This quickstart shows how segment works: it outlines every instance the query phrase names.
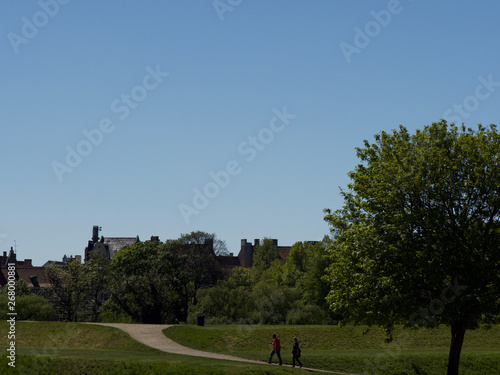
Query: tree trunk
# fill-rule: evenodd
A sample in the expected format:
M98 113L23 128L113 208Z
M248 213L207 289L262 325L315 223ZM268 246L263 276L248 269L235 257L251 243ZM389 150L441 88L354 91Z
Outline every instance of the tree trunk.
M460 322L456 322L451 325L451 331L452 337L449 356L447 375L458 375L458 371L461 351L464 339L466 329L464 324Z

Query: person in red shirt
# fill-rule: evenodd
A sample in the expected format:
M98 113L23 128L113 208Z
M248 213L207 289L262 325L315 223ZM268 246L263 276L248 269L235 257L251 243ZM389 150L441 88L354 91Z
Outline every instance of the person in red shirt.
M279 364L281 367L282 363L282 359L280 353L281 348L280 341L277 337L275 333L271 336L273 337L273 341L272 346L273 344L273 350L271 351L268 363L271 364L273 355L276 353L279 360Z

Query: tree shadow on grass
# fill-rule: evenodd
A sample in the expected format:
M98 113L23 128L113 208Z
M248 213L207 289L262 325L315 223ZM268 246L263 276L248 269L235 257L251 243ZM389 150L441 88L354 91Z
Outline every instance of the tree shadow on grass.
M429 374L418 367L418 366L413 363L412 364L413 370L414 370L416 375L427 375Z

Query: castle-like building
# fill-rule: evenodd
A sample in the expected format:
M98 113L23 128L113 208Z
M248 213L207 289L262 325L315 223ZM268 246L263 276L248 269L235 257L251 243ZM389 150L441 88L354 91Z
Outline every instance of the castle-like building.
M100 226L94 225L92 231L92 239L88 241L88 245L85 249L85 260L89 259L91 251L97 251L106 257L110 259L123 247L127 245L132 245L140 241L139 236L131 237L99 237ZM212 252L224 271L230 272L234 268L239 266L248 268L253 266L253 257L255 249L260 243L260 239L255 239L253 244L247 241L247 239L242 239L240 250L236 257L233 252L228 255L215 255L212 240L206 240L205 244ZM292 246L278 246L278 240L273 238L273 244L278 250L281 257L286 261ZM151 236L150 241L159 241L159 236Z
M17 256L12 247L8 255L5 250L0 258L0 287L3 287L8 282L8 272L7 263L15 264L16 279L24 279L35 292L41 288L49 287L50 284L45 272L45 267L50 264L54 264L60 266L64 266L68 260L73 259L73 257L68 258L65 254L62 261L48 261L42 266L33 266L32 259L26 259L23 261L17 260ZM212 240L206 240L205 245L214 255L224 272L230 273L236 267L243 267L248 268L253 266L253 258L256 247L260 245L260 239L255 239L253 244L246 239L242 239L240 249L237 257L232 252L227 255L215 255L214 248ZM119 250L125 246L134 244L140 241L139 236L131 237L99 237L100 227L95 225L92 230L92 237L84 251L84 257L85 261L89 259L90 251L98 251L111 260ZM273 244L277 249L282 259L286 260L291 250L291 246L278 246L278 239L273 239ZM151 236L150 241L160 241L158 236ZM76 256L76 261L81 262L81 256Z

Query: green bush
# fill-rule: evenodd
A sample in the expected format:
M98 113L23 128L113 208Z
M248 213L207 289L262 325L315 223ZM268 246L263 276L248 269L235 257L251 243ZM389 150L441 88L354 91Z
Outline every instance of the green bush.
M134 323L133 318L122 310L110 299L105 302L101 308L99 315L98 321L108 323Z
M238 322L239 324L253 323L249 316L255 309L254 299L248 290L242 286L235 287L220 282L217 286L207 289L200 289L197 294L198 303L196 306L190 305L187 323L195 323L197 315L202 313L205 314L207 324L229 324Z
M314 305L307 305L301 304L289 311L286 317L286 324L291 325L320 325L328 323L328 317L324 310L320 306Z
M57 313L51 303L43 297L35 295L24 295L20 296L17 296L15 300L15 311L17 314L16 319L19 320L46 321L57 321L58 319ZM2 295L0 298L0 319L7 319L8 307L8 297Z
M263 281L258 283L257 283L253 291L252 295L255 300L256 308L252 315L254 321L259 324L284 324L288 313L295 305L300 298L300 296L296 289L284 286L279 286Z

